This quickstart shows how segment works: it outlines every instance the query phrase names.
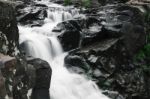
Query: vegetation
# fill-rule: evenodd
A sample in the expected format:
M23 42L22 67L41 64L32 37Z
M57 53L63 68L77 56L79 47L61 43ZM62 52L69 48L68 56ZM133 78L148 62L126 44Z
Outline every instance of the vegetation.
M142 60L149 57L150 59L150 35L148 35L147 38L147 42L144 46L139 52L136 56L136 59L141 60Z
M147 12L145 15L145 21L147 24L147 30L148 28L147 32L148 34L146 38L147 41L143 48L143 49L140 50L136 57L136 59L141 60L148 58L150 58L150 23L149 25L150 19L150 12Z
M140 61L138 60L143 61L144 61L144 62L142 66L143 71L147 74L150 75L150 63L149 65L150 61L149 63L150 59L150 35L148 35L147 38L147 44L142 48L144 49L141 49L139 53L138 53L136 57L136 61Z
M91 0L82 0L82 6L86 8L90 7L91 5Z
M150 21L150 12L147 12L145 15L145 20L148 24Z
M66 6L70 4L71 4L71 0L64 0L64 5Z

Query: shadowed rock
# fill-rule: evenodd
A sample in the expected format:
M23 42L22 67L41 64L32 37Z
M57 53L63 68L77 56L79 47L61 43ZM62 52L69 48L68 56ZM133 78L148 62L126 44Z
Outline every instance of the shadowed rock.
M10 89L10 86L13 86L13 81L12 83L13 78L13 74L14 76L13 72L15 69L16 63L16 59L13 57L7 56L0 53L0 97L3 99L5 98L3 97L9 96L7 97L12 97L12 89Z
M50 99L49 92L50 85L51 79L52 71L48 63L48 62L45 61L40 59L30 59L28 60L28 64L29 64L33 65L36 70L36 81L32 91L31 99L42 99L40 98L45 99Z
M0 52L3 53L11 55L14 55L14 50L18 48L15 47L18 45L18 40L19 36L18 31L17 24L15 16L15 12L12 6L9 4L3 1L0 1Z

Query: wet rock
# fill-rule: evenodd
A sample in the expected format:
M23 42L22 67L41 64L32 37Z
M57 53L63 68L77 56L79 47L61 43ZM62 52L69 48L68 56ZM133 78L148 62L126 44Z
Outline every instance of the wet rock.
M117 92L115 91L105 91L104 94L108 96L112 99L126 99L124 97Z
M64 65L73 72L82 73L88 72L90 67L89 66L88 62L87 64L85 60L85 59L76 55L70 56L72 55L65 57L65 60L64 60L66 64Z
M72 20L65 21L61 23L58 24L53 30L53 32L55 32L59 34L58 38L59 38L61 43L62 43L64 49L68 51L69 50L71 50L77 48L81 46L84 46L88 44L96 41L100 39L101 38L103 38L103 34L102 32L100 36L101 27L98 22L100 21L93 17L88 17L87 19L83 18ZM63 37L59 37L63 35L68 35L68 33L69 35L68 30L72 36L73 36L74 33L74 39L73 37L71 39L75 41L74 42L70 41L70 37L66 36L66 37L64 36L62 40L61 38ZM72 42L72 46L74 47L68 48L67 43L69 42L69 46ZM68 42L63 42L67 40L64 39L68 39ZM76 36L75 34L76 31ZM64 32L65 31L67 32ZM74 45L75 44L77 45Z
M36 78L35 82L36 81L32 91L31 99L39 99L43 98L46 99L50 99L49 92L50 85L51 79L52 71L49 65L46 61L39 59L30 59L29 58L28 63L33 65L36 69Z
M99 19L98 21L96 17L88 17L85 21L84 26L86 27L83 27L82 32L82 39L81 46L85 46L97 41L101 40L101 39L105 38L103 33L101 32L102 26L100 23Z
M61 34L61 31L69 31L73 30L81 34L78 38L79 41L75 44L77 45L71 48L67 48L67 44L69 42L70 42L69 45L70 46L72 42L68 40L68 42L63 42L62 38L60 41L65 49L65 51L71 50L79 47L83 48L97 42L106 41L104 40L110 39L117 38L117 39L122 37L123 38L122 41L126 47L126 48L131 56L132 56L145 44L146 36L146 32L144 27L144 13L139 10L138 8L127 5L120 4L118 5L110 5L102 7L93 15L93 13L86 13L86 18L80 18L73 20L63 21L65 22L60 23L55 27L53 31L59 33L57 34ZM64 36L65 33L66 32L62 32ZM67 40L68 36L67 36L63 38L66 38ZM66 47L64 47L65 46L66 44Z
M44 24L44 20L47 16L47 12L46 9L49 8L45 5L39 4L32 4L28 5L23 3L24 4L17 5L16 8L17 20L20 24L27 25L27 24L33 26L38 25L40 26Z
M36 79L35 81L36 75L36 70L33 65L27 64L28 63L24 60L26 59L22 59L20 57L17 61L17 65L16 70L13 81L13 98L18 99L29 99L29 96L31 96L31 94L30 90L32 90L35 84Z
M145 39L146 35L143 25L144 27L144 14L138 9L130 6L124 5L119 5L119 6L114 9L115 8L110 8L114 6L107 7L104 9L108 9L113 11L111 12L107 12L106 10L105 15L109 17L106 17L104 22L102 22L103 26L104 26L103 31L104 32L108 34L108 37L117 37L122 36L124 37L124 41L125 45L130 52L134 54L135 53L145 44ZM139 46L138 44L139 42ZM132 42L134 43L131 43Z
M0 17L1 15L0 20L0 52L6 54L12 55L16 54L14 53L15 51L13 50L17 50L18 42L19 35L18 32L17 24L15 16L15 12L12 6L8 3L1 1L0 2Z
M66 51L77 48L78 46L79 48L80 38L80 32L78 31L71 30L69 31L68 29L67 31L63 31L58 37L60 41L62 44L63 50Z
M113 4L120 3L125 3L131 0L98 0L101 5Z
M49 66L48 62L45 61L40 59L29 59L28 58L27 63L33 65L36 70L36 80L34 88L37 89L43 88L48 89L50 88L50 84L52 71L50 65Z
M67 20L69 21L65 21L57 24L56 28L55 26L54 29L51 31L58 33L56 32L61 32L65 30L68 31L66 30L72 31L70 30L75 31L81 31L81 27L79 26L82 25L77 22L81 20Z
M144 87L150 85L146 83L145 83L146 76L148 73L144 73L142 68L140 68L141 64L134 64L133 58L145 43L146 39L146 29L147 29L145 25L144 14L139 8L128 5L120 4L116 4L118 5L109 5L101 7L97 13L95 14L88 12L86 16L86 19L79 19L83 21L75 21L79 24L82 24L81 26L79 25L81 34L81 44L80 49L74 52L67 56L67 57L74 56L81 58L83 58L90 68L86 71L81 73L85 73L86 75L90 75L91 78L97 83L99 87L105 90L114 90L117 92L111 92L107 95L114 99L148 99L149 96L148 93L149 88ZM71 69L76 71L73 66L74 66L74 62L77 63L73 59L72 62L66 61L65 62L67 65L69 62L69 67L73 67L73 69ZM78 65L80 66L75 66L81 71L83 70L82 66ZM146 82L150 82L147 78Z

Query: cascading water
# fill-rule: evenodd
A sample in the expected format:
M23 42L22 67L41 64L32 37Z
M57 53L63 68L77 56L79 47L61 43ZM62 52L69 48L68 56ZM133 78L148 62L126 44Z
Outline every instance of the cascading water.
M101 93L101 92L93 81L87 79L79 74L71 73L65 68L64 63L64 58L67 53L63 53L63 51L60 44L57 39L57 38L51 31L56 24L64 20L73 18L76 15L78 15L77 11L75 10L72 11L72 13L62 10L60 11L56 11L58 10L52 11L48 10L48 16L46 20L45 18L45 24L41 27L31 27L33 28L26 26L19 26L20 36L20 43L25 43L25 50L27 55L42 59L48 61L52 68L52 76L50 92L51 99L109 99ZM44 1L40 1L40 3L45 3L49 7L63 8L64 9L63 7L58 5L49 3L45 0Z

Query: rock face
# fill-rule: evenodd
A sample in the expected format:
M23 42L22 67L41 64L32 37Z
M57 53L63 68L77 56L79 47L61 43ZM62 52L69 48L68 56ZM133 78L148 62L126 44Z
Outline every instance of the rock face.
M9 4L2 1L0 1L0 17L1 15L0 20L0 49L1 47L0 52L3 53L7 54L12 55L14 54L14 50L18 48L15 47L18 46L18 40L19 36L18 31L17 24L15 16L15 12L12 6Z
M0 98L5 99L3 98L7 96L11 98L14 96L12 96L13 94L11 87L13 87L13 81L12 83L14 74L13 71L15 70L16 60L14 57L7 56L2 54L0 54L0 81L1 79L0 86Z
M18 37L19 39L17 24L15 16L15 11L11 4L1 1L0 2L0 98L3 99L6 97L11 98L13 97L13 93L11 88L13 87L13 80L14 72L16 64L16 59L15 57L11 57L8 55L14 56L15 54L15 50L17 53L18 41Z
M82 73L86 74L91 77L94 81L96 81L100 88L108 90L112 90L103 93L109 96L113 99L148 99L149 95L148 94L149 92L147 86L150 86L145 82L149 81L145 75L142 68L140 68L142 63L136 63L133 59L136 54L143 46L146 42L146 33L147 29L145 24L144 13L137 8L129 5L121 4L111 5L104 6L95 11L91 9L92 10L84 12L86 15L86 19L78 18L80 19L65 21L70 24L71 28L76 29L80 32L81 36L80 42L78 46L79 50L70 53L65 59L66 66L71 72Z
M122 42L130 54L134 54L135 53L145 44L146 34L144 26L144 15L138 8L132 7L128 5L109 5L111 6L106 6L102 7L96 12L92 11L86 15L86 18L81 18L73 20L66 21L58 24L54 30L52 31L56 32L60 32L59 38L65 51L71 50L71 49L83 47L88 46L90 44L102 41L109 39L116 38L116 39L123 38L122 41Z
M77 23L75 22L71 20L72 21L67 22L63 22L57 25L53 30L53 32L59 32L59 33L58 37L63 47L64 51L66 51L77 48L78 47L79 47L80 40L81 34L80 36L80 31L74 26L72 25Z

